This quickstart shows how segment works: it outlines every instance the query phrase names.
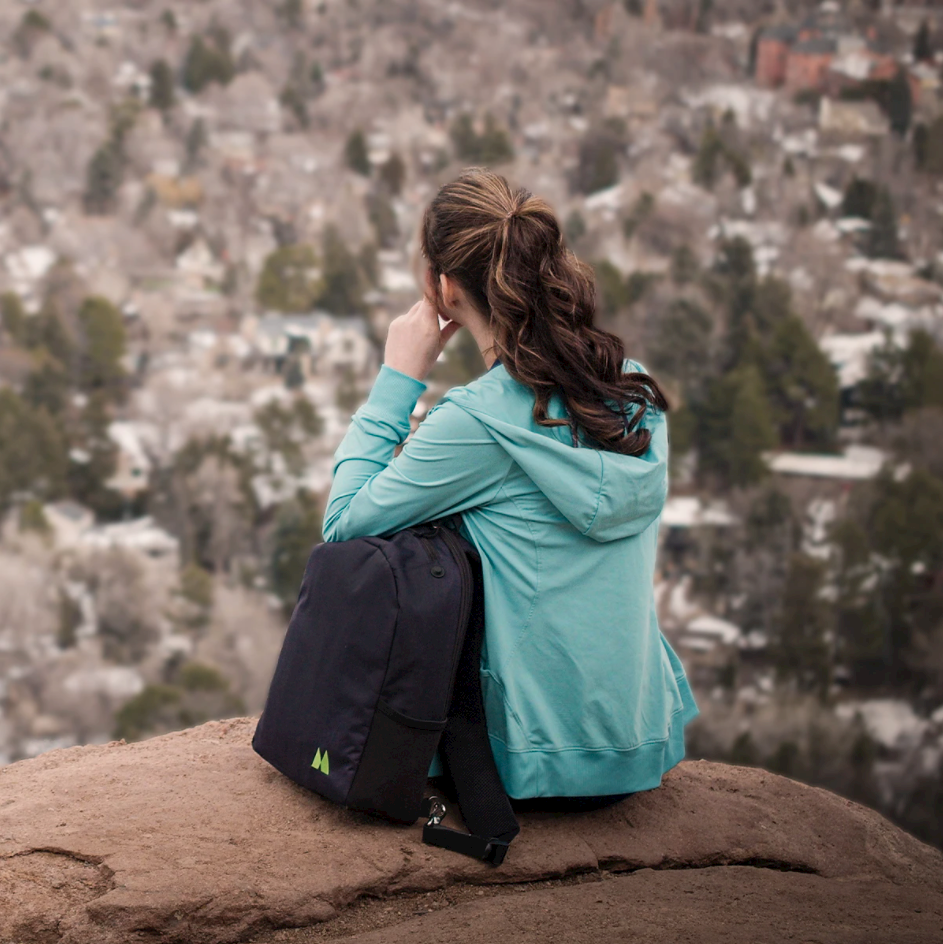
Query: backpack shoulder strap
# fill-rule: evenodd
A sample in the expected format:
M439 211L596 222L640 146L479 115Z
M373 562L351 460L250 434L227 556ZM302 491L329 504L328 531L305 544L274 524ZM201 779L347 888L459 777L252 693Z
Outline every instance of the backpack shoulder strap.
M480 663L484 626L484 601L480 559L457 548L472 570L474 590L471 612L457 671L448 719L440 744L443 761L456 793L461 813L470 835L440 825L446 808L439 797L427 799L425 812L430 818L423 831L424 842L498 865L503 861L509 845L520 829L496 767L488 736L480 680Z

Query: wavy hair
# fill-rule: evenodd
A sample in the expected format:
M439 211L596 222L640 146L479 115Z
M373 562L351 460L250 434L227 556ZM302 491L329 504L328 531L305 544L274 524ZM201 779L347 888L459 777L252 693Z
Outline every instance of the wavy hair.
M643 454L650 444L651 432L640 425L648 409L668 410L667 399L651 375L639 372L623 372L624 344L618 336L594 325L596 298L594 271L567 248L557 218L547 203L524 188L513 189L504 177L481 167L472 167L441 188L425 210L421 228L421 250L430 267L437 309L443 310L439 281L441 273L457 281L477 310L488 319L494 338L494 349L511 376L534 392L533 418L541 426L569 425L576 445L580 430L596 448L634 456ZM556 391L562 398L570 419L549 418L548 403Z

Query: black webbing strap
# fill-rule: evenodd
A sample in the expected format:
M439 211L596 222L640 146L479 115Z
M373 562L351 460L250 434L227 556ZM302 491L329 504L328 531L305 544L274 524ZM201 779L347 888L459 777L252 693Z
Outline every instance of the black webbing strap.
M469 835L438 824L446 810L437 797L438 809L431 803L430 820L424 828L422 841L498 865L503 861L509 844L518 833L520 828L498 774L488 737L480 681L480 662L484 625L484 607L480 560L468 558L472 569L474 589L470 619L455 681L449 719L439 744L445 768L454 788Z

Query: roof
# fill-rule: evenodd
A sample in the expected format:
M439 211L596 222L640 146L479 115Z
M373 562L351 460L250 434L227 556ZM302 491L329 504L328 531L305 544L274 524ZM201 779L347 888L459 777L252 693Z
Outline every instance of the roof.
M826 38L811 38L807 40L796 44L791 48L794 53L813 55L820 55L833 54L836 50L836 43L834 39Z
M706 614L697 617L687 624L686 633L693 633L714 638L723 643L729 645L736 643L742 633L739 627L728 621L712 615Z
M842 455L834 455L788 452L768 453L764 456L770 469L781 474L796 475L843 480L866 480L874 478L878 473L886 458L886 453L882 450L874 447L860 446L849 446Z
M761 31L760 40L774 40L786 43L791 43L795 38L797 34L797 29L793 26L789 24L778 24L767 27Z

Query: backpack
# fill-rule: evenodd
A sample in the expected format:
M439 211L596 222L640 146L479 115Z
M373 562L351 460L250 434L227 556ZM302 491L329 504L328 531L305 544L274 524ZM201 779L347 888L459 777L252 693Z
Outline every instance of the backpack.
M500 865L519 827L498 775L487 734L479 675L484 613L480 555L458 531L460 516L452 515L380 538L373 536L316 545L312 550L252 744L257 754L293 781L338 804L403 824L413 824L420 815L428 816L422 841ZM438 748L470 834L441 826L447 808L440 797L424 797L429 767Z

